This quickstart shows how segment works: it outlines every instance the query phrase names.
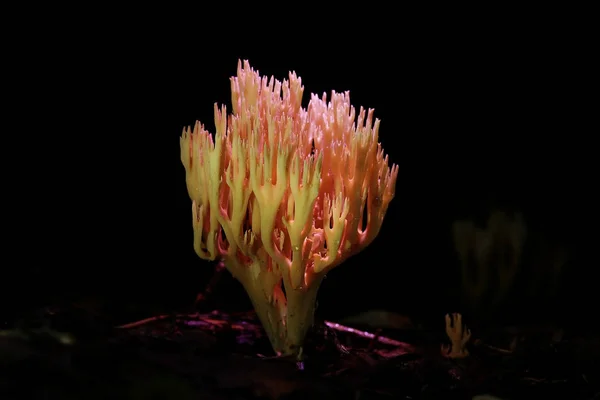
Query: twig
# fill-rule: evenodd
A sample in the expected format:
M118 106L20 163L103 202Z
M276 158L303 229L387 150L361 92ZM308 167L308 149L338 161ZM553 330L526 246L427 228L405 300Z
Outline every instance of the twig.
M204 290L204 291L198 294L195 301L195 305L197 306L202 303L207 301L210 297L221 278L225 269L225 265L223 260L220 260L216 265L215 269L211 278Z
M243 326L236 324L229 324L224 321L221 321L210 318L195 313L193 314L181 314L175 315L176 320L180 320L185 319L185 325L199 325L199 323L204 323L204 325L218 326L222 326L226 325L233 330L241 330L248 329ZM133 329L145 325L173 318L173 315L160 315L114 327L117 329ZM201 320L199 321L192 321L194 320Z
M368 332L349 327L336 323L328 321L324 321L325 325L332 329L353 334L364 338L377 341L384 344L396 347L400 347L406 349L406 351L414 351L414 348L410 345L406 343L395 340L384 336L378 335Z
M387 345L396 347L408 352L413 352L415 351L414 347L406 343L395 340L387 337L353 328L329 321L324 321L324 324L331 329L352 334L361 337ZM168 319L174 317L171 315L160 315L114 327L117 329L130 329L139 327L148 324ZM218 321L212 318L196 314L180 314L175 317L179 319L199 319L206 323L217 326L222 325L221 321ZM241 325L231 325L231 328L235 330L239 330L246 329Z
M511 350L501 348L490 345L485 343L480 340L479 339L476 343L477 346L483 346L490 350L497 352L502 354L509 355L513 354L513 351Z
M126 324L114 327L120 329L130 329L142 326L151 323L156 322L167 319L171 317L171 315L162 315L158 316L152 317Z

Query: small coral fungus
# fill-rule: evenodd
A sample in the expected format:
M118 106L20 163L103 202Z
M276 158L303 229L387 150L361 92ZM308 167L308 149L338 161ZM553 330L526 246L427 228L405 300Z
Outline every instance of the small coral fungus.
M200 257L207 260L223 259L228 269L244 286L276 352L283 354L297 354L301 351L305 335L312 324L318 286L327 272L368 245L378 234L388 206L394 195L398 166L390 166L378 141L379 120L373 120L373 110L356 112L350 104L349 93L332 93L330 100L313 95L306 110L301 105L303 90L300 79L294 72L283 82L262 77L246 63L239 62L236 77L231 78L232 113L227 116L225 106L214 108L216 131L214 137L198 122L193 129L185 129L181 138L181 158L186 170L187 187L193 204L194 249Z

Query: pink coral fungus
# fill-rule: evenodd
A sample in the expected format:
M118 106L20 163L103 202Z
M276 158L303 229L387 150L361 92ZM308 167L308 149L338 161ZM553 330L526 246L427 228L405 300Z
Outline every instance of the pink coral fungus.
M263 77L246 62L239 61L236 77L231 77L232 113L227 115L225 106L214 108L216 131L214 138L198 121L193 129L185 129L181 138L181 158L186 170L187 188L193 204L194 249L200 257L207 260L223 259L228 269L244 286L276 352L286 354L299 354L308 328L312 325L317 289L328 271L365 247L377 236L390 201L394 196L397 166L390 166L378 141L379 120L373 120L373 110L356 112L350 104L349 93L332 93L330 100L313 95L306 110L302 107L303 85L293 71L284 82Z

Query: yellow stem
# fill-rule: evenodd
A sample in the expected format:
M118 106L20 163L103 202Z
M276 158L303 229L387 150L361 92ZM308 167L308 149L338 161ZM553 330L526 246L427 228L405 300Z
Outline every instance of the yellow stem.
M245 271L236 270L235 277L241 282L249 296L258 317L262 324L275 352L282 355L301 355L305 337L309 329L313 325L317 294L322 278L317 276L308 288L293 289L288 275L284 277L286 294L284 295L279 282L274 285L274 280L264 279L271 273L260 271L267 276L254 276L251 272L253 265L249 268L244 267Z
M316 276L309 286L304 288L293 289L290 284L286 284L287 309L286 328L287 336L285 353L290 354L302 354L302 349L307 332L312 326L314 322L314 316L316 305L316 299L318 291L322 278ZM286 282L285 276L283 281Z

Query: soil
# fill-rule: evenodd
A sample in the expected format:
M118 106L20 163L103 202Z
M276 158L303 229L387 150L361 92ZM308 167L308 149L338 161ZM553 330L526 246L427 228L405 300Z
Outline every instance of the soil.
M455 360L442 357L440 346L446 339L444 333L417 328L373 330L368 318L355 320L356 326L363 325L360 331L325 321L319 321L307 339L304 361L274 356L253 313L229 314L217 312L157 316L119 326L110 325L107 318L85 306L70 305L61 307L48 307L0 331L0 399L305 399L469 399L474 398L529 399L533 398L580 399L600 399L600 336L538 326L473 330L468 357Z

